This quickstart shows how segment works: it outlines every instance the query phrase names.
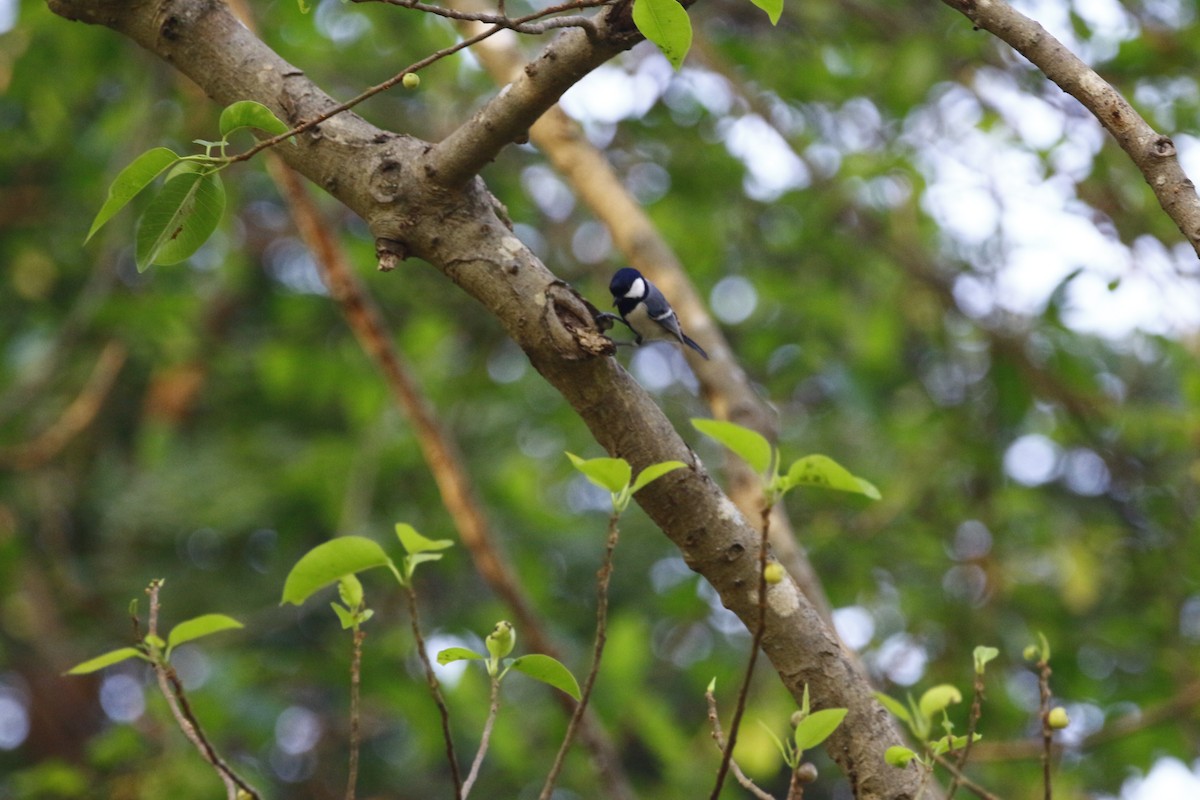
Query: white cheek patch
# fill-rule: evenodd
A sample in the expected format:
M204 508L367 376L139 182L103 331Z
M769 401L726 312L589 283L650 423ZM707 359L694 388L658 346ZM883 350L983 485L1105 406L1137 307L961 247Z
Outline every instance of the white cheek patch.
M625 293L624 297L631 299L639 299L645 295L645 284L644 279L638 277L631 285L629 290Z

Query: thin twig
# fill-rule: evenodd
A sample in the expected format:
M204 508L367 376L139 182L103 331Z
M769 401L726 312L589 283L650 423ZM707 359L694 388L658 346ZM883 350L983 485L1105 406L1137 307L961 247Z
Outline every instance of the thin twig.
M608 595L613 566L613 558L619 535L618 523L619 515L615 510L609 518L605 555L597 576L597 622L591 669L586 677L580 700L569 721L565 735L538 799L549 800L554 786L578 727L586 710L600 666L607 635L606 630Z
M411 580L405 586L409 604L411 625L417 649L431 694L439 711L447 757L457 800L461 800L465 797L452 737L448 709L441 691L439 683L429 658L419 620L416 593Z
M983 800L1000 800L999 796L992 793L973 781L964 774L954 762L941 755L933 755L935 761L949 771L957 783Z
M368 99L401 83L407 74L414 73L440 60L480 42L504 30L519 26L557 12L554 7L509 20L508 25L498 24L448 47L437 51L415 62L388 79L365 90L356 96L294 126L286 132L261 140L254 146L243 152L227 158L226 162L230 164L248 160L259 153L303 133L337 115L351 109Z
M765 573L767 563L771 504L763 507L758 566L758 612L753 635L750 654L744 678L739 691L727 743L723 753L714 788L710 796L710 800L718 800L732 757L742 717L746 706L749 689L762 640L765 633L767 604L766 599L768 585Z
M460 799L465 800L476 780L489 745L494 723L498 714L499 704L499 679L495 676L491 676L491 695L488 715L483 730L479 747L467 778L462 787Z
M708 717L711 728L711 735L718 749L724 751L725 741L719 720L715 696L709 689L705 694L708 710ZM744 773L736 761L731 759L730 764L730 770L740 785L760 800L774 800L773 796L763 790L748 777Z
M160 689L176 722L187 737L216 772L226 788L228 800L239 800L239 790L253 800L261 800L258 792L236 774L219 756L205 735L191 708L179 678L170 664L163 660L154 660L153 665ZM158 616L160 608L159 593L164 582L155 578L146 590L149 597L148 636L158 637Z
M1047 659L1043 654L1037 665L1039 672L1039 687L1040 691L1039 712L1042 731L1042 762L1045 800L1052 800L1051 763L1053 744L1053 730L1050 725L1049 719L1051 696L1050 686L1049 682L1052 671Z
M596 31L595 24L588 18L576 15L549 19L537 24L508 17L501 8L500 13L464 11L412 0L378 0L384 3L460 21L480 22L504 27L519 33L539 35L554 29L566 27L581 27L593 35ZM613 4L616 0L578 0L543 9L535 14L538 18L568 11L588 9ZM365 2L368 0L353 0L357 2Z
M348 777L346 800L355 800L358 770L360 742L360 696L362 645L367 633L356 626L353 636L351 671L350 747Z
M962 770L965 766L971 750L977 725L982 713L982 702L984 694L984 675L976 670L974 681L973 692L973 700L969 715L964 747L959 752L956 761L956 765L959 771L954 774L946 793L946 800L952 800L962 778Z

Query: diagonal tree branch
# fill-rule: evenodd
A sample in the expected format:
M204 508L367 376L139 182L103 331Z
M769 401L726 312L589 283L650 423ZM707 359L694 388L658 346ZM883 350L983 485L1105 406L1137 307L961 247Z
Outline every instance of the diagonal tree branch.
M1200 256L1200 197L1179 163L1175 145L1169 137L1158 133L1138 114L1119 92L1035 21L1025 16L1002 0L942 0L945 4L965 15L977 27L988 31L1023 55L1064 91L1077 99L1105 127L1142 173L1162 207Z
M433 183L418 164L424 142L379 130L352 114L341 114L279 151L285 160L363 217L376 237L430 263L477 300L525 352L534 367L565 398L607 452L626 459L637 472L660 461L679 460L689 465L646 486L635 499L679 550L686 562L712 585L725 605L750 629L758 621L759 535L719 488L652 399L610 355L613 345L596 330L590 305L554 276L510 231L480 179L456 187ZM157 4L94 0L50 0L54 10L68 17L100 23L124 33L189 75L220 103L252 98L293 119L333 101L232 18L225 6L206 0L170 0ZM868 684L815 609L789 579L767 591L763 651L798 703L807 683L816 707L840 706L850 710L844 723L827 742L827 750L848 778L853 794L864 799L914 797L920 785L914 770L895 770L884 762L884 751L901 740ZM555 72L559 64L539 61L537 71ZM547 80L554 85L569 85L565 79Z

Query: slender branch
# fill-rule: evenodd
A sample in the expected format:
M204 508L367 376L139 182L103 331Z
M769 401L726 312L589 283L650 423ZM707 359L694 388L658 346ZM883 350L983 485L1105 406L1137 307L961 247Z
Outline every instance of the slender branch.
M967 777L956 763L948 759L943 755L933 755L935 761L952 774L954 781L983 800L1001 800L998 796L990 792Z
M587 709L594 684L598 674L606 641L608 594L612 572L614 552L618 543L619 533L618 522L620 514L614 510L609 520L605 554L597 576L597 621L591 668L585 680L580 700L569 721L565 735L539 796L539 800L550 800L554 786L578 727Z
M946 792L946 800L952 800L956 790L962 779L962 771L969 757L972 747L977 725L982 713L982 702L984 695L984 675L976 670L974 680L972 705L969 714L964 746L958 754L956 761L957 771L953 773L952 780Z
M258 792L236 774L219 756L205 735L187 700L184 689L174 669L165 660L156 659L152 662L160 689L176 722L184 734L216 772L226 788L228 800L239 800L239 790L253 800L261 800ZM158 636L158 617L160 609L159 595L163 584L162 579L154 579L146 590L149 597L148 636Z
M499 704L499 679L495 676L490 676L491 688L489 709L482 733L480 744L466 780L461 788L461 796L462 800L466 799L477 778L486 753L488 749L495 720L498 714Z
M591 38L597 34L594 20L581 16L556 17L539 23L521 21L530 18L539 18L568 11L579 10L614 4L617 0L578 0L543 9L526 17L516 19L508 17L501 8L499 13L464 11L412 0L353 0L353 2L380 2L460 21L481 22L509 29L519 33L537 35L543 34L551 30L568 27L581 27Z
M1045 800L1052 800L1051 764L1053 745L1053 730L1049 723L1050 705L1052 696L1049 683L1052 671L1047 659L1044 655L1037 664L1039 679L1039 711L1042 739L1042 765Z
M411 626L417 651L423 667L428 687L439 712L445 748L457 800L463 800L465 796L452 737L448 708L441 691L439 682L431 664L420 624L416 593L410 578L405 588L409 606Z
M1170 138L1155 131L1133 108L1119 92L1035 21L1025 16L1002 0L942 0L945 4L965 15L977 27L987 30L1023 55L1064 91L1077 99L1113 136L1143 175L1162 207L1200 256L1200 198L1178 161L1176 147Z
M741 722L745 709L756 662L766 628L767 597L768 586L765 571L768 561L768 553L771 503L762 509L762 523L758 559L758 580L757 619L754 627L750 654L744 678L739 691L727 742L718 771L714 788L710 796L710 800L718 800L731 761Z
M711 728L711 735L718 749L723 752L726 745L719 719L715 696L712 690L706 690L705 695L708 711L708 718ZM760 800L774 800L773 796L763 790L748 777L744 773L736 761L730 759L730 769L740 785Z
M353 636L351 671L350 746L347 789L345 796L346 800L355 800L361 733L360 698L362 644L367 634L361 628L355 627Z

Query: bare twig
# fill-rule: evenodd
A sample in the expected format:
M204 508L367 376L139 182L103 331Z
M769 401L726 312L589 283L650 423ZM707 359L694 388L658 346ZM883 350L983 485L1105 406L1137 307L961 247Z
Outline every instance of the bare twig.
M942 0L945 4L965 15L978 28L985 29L1011 46L1031 62L1064 91L1076 98L1113 136L1143 175L1162 207L1200 256L1200 198L1178 161L1176 147L1169 137L1159 134L1140 116L1120 93L1035 21L1025 16L1002 0Z
M258 792L235 773L219 756L205 735L188 702L182 685L173 668L164 660L156 659L152 663L162 693L174 718L184 734L216 772L226 788L228 800L239 800L239 789L244 797L260 800ZM154 579L146 590L149 597L148 636L158 636L158 616L160 608L159 594L163 584L162 579Z
M478 776L479 771L489 746L494 723L498 714L499 704L499 681L497 676L490 676L491 688L489 709L482 733L479 747L466 780L462 786L461 795L462 800L466 799Z
M354 800L355 796L358 771L361 730L360 707L360 696L362 644L367 634L356 626L353 635L351 674L351 693L349 757L349 764L346 800Z
M419 619L416 593L410 578L405 587L409 605L411 626L417 651L423 667L428 687L438 709L441 721L445 748L457 800L464 800L465 794L460 774L450 726L449 712L440 688L440 685L429 658Z
M974 680L972 705L969 714L964 746L958 754L956 761L957 771L953 773L951 782L946 792L946 800L952 800L956 790L962 780L962 770L968 759L972 749L974 736L982 711L982 702L985 690L983 673L976 670Z
M481 22L509 29L519 33L537 35L566 27L581 27L593 37L596 33L595 23L590 19L579 15L559 17L538 22L525 22L529 17L517 19L508 17L500 7L500 13L464 11L412 0L352 0L356 2L380 2L460 21ZM530 16L540 18L568 11L581 10L614 4L616 0L578 0L543 9Z
M706 690L705 695L708 711L708 717L711 728L711 735L718 749L723 752L725 747L725 741L719 718L715 696L712 690ZM740 785L760 800L774 800L773 796L763 790L748 777L744 773L736 761L731 759L730 764L730 770Z
M584 683L580 701L571 717L563 740L539 796L539 800L550 800L554 786L578 727L586 710L600 666L606 639L608 592L612 573L614 552L619 538L619 513L614 510L609 520L605 554L597 576L597 623L592 664Z
M734 714L731 720L728 739L718 771L714 787L709 800L718 800L729 766L747 701L750 686L759 651L766 627L767 595L768 586L766 576L768 553L771 504L767 504L762 511L762 522L758 561L758 614L753 633L750 654L744 678L738 694Z
M943 755L934 755L934 760L950 772L957 783L983 800L1001 800L998 796L990 792L970 779L964 774L956 763L948 759Z
M1052 671L1045 654L1043 654L1036 665L1038 670L1040 695L1039 704L1039 710L1042 738L1042 763L1045 800L1052 800L1051 764L1053 745L1053 731L1049 719L1050 712L1051 692L1049 683Z

